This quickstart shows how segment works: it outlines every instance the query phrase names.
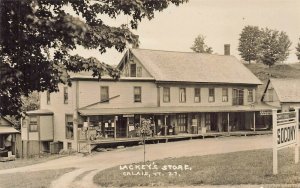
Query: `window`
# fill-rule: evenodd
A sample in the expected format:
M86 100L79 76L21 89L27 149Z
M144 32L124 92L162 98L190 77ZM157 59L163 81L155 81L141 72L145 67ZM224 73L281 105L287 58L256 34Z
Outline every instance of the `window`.
M194 91L194 101L195 103L199 103L201 100L200 88L195 88Z
M64 87L64 104L68 104L68 87Z
M182 103L186 102L186 88L179 88L179 102L183 102Z
M243 105L244 103L244 90L242 89L233 89L233 105Z
M178 128L179 130L177 131L182 132L186 132L187 130L187 115L185 114L179 114L178 117L177 122L178 120Z
M136 77L136 64L130 64L130 76L132 77Z
M50 104L50 93L51 92L47 91L46 96L47 104Z
M100 101L103 102L108 102L109 100L109 87L107 86L101 86L101 90L100 88L101 92L101 97Z
M167 102L165 103L170 102L170 88L168 87L164 87L163 90L163 102Z
M66 115L65 120L66 118L66 139L73 139L74 134L73 129L73 116L71 115Z
M141 100L141 87L134 87L134 102L141 102L142 98Z
M137 67L137 77L142 77L142 67Z
M253 96L253 89L248 89L248 102L253 102L254 97Z
M29 119L30 117L29 124L29 132L37 132L38 130L38 121L37 123L38 119L37 121L37 116L30 116Z
M228 88L222 88L222 102L228 102Z
M213 88L209 88L209 96L208 101L210 102L214 102L215 100L215 89Z

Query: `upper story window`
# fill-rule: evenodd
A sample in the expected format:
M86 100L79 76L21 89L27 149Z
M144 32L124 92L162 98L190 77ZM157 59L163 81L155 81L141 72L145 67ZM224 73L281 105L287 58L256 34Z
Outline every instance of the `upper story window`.
M142 100L142 95L141 97L142 90L141 92L141 87L134 87L134 102L141 102Z
M68 104L68 87L64 87L64 104Z
M222 88L222 102L228 102L228 88Z
M243 105L244 103L244 90L242 89L233 89L233 97L232 95L233 99L232 99L233 101L233 105Z
M179 102L183 102L182 103L186 102L186 88L179 88Z
M136 72L137 72L136 68L136 64L130 64L130 77L136 77Z
M214 102L215 100L215 88L209 88L209 96L208 101L210 102Z
M100 101L103 102L108 102L109 100L109 87L107 86L101 86L100 91L101 95L100 98L101 96Z
M194 101L195 103L199 103L201 100L201 95L200 88L195 88L194 91Z
M47 104L50 104L50 92L48 90L46 93L46 100Z
M142 77L142 67L137 67L137 77Z
M248 89L248 102L253 102L254 101L253 90L254 89Z
M38 123L37 116L29 116L29 132L37 132L38 130Z
M170 88L168 87L164 87L163 90L163 102L167 102L166 103L170 102Z

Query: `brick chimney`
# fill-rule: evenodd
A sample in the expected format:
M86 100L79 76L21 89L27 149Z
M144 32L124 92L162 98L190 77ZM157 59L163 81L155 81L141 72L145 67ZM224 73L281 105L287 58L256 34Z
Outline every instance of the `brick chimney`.
M224 55L230 55L230 44L224 44Z

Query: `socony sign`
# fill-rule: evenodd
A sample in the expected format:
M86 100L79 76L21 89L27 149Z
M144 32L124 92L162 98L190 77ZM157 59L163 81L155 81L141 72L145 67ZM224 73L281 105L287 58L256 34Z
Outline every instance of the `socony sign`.
M296 126L294 124L290 124L290 127L289 125L285 125L285 127L278 128L277 131L277 143L278 145L290 142L294 142L296 138Z

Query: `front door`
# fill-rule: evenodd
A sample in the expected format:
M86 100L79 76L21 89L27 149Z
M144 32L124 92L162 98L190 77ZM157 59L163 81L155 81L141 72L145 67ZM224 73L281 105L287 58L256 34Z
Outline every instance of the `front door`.
M179 114L178 117L178 129L179 133L186 133L187 131L187 115L185 114Z

